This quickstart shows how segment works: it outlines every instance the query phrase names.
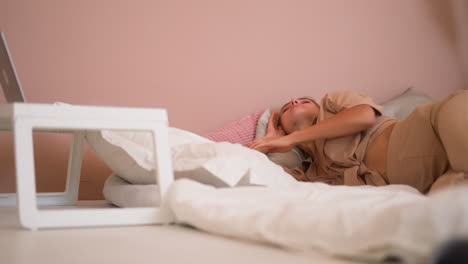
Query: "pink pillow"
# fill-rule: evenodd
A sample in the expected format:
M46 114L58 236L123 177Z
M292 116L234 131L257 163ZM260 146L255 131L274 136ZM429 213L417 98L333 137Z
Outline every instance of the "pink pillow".
M236 143L244 145L251 142L255 137L256 129L258 121L261 116L265 110L262 110L251 114L245 117L226 126L213 131L203 136L216 142L225 142Z

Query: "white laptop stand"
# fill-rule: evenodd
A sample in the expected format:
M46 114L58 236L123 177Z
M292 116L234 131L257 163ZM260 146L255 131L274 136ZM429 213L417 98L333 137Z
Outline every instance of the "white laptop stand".
M155 161L157 169L156 177L162 198L161 205L164 205L164 195L169 185L174 180L168 141L167 112L163 109L122 108L60 105L31 104L14 103L0 106L0 130L13 130L14 136L16 171L16 182L17 190L16 194L0 194L0 206L5 206L17 204L20 221L22 226L29 229L63 227L74 227L116 225L130 225L160 223L167 223L171 221L171 213L163 207L145 208L109 208L71 209L62 207L58 208L39 209L37 204L46 206L57 205L72 205L77 201L81 170L85 130L139 130L152 132L154 141ZM70 154L66 187L65 193L36 193L33 144L32 135L33 131L69 133L73 133L73 143Z

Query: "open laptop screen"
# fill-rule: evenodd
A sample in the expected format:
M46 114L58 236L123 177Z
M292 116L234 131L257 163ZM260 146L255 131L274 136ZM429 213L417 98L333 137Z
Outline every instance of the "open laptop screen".
M0 85L6 100L8 103L17 102L25 102L25 99L21 85L19 80L11 57L8 48L5 37L3 32L0 32L1 39L0 44Z

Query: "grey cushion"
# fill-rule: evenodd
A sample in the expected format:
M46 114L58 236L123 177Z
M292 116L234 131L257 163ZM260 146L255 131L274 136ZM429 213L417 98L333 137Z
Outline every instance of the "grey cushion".
M401 120L405 119L414 109L416 107L423 104L430 103L434 100L423 92L415 88L409 87L405 92L398 96L388 101L383 104L384 110L384 115L392 117Z

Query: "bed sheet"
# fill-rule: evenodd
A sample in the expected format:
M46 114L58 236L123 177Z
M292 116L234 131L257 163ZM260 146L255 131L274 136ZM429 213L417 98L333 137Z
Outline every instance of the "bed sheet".
M332 256L362 261L382 261L393 258L398 258L410 263L424 263L438 245L451 238L461 236L468 237L468 187L451 188L426 196L422 195L413 188L399 185L391 185L382 187L362 186L355 187L343 186L332 186L320 183L300 183L286 188L262 187L243 187L218 189L188 180L178 180L168 190L167 202L173 213L176 223L188 224L205 231L225 236L257 241L303 252L319 252Z

